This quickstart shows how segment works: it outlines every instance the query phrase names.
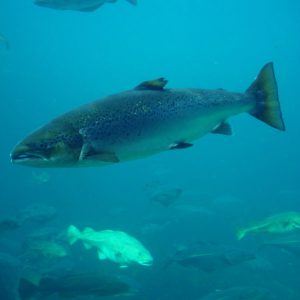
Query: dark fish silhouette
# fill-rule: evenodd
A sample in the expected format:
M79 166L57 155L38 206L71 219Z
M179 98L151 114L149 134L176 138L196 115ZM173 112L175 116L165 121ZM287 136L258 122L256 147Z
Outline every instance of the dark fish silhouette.
M91 272L89 273L81 273L68 275L56 278L45 277L40 279L38 283L33 283L25 278L21 278L19 283L18 290L19 296L21 300L25 300L45 298L55 295L60 298L73 298L81 296L106 297L110 296L129 295L134 293L133 289L126 283L114 277L106 276L97 272Z
M178 188L167 188L154 194L150 197L150 201L160 203L162 206L167 207L168 207L177 201L180 197L182 193L182 189Z
M33 223L44 223L48 222L52 220L56 217L56 209L53 207L42 204L33 204L21 210L13 217L0 220L0 234L4 232L13 230L17 229L21 227L26 223L28 222Z
M72 10L86 12L91 12L96 10L100 7L106 3L114 3L118 1L116 0L35 0L34 2L36 5L50 8L60 10ZM134 5L138 4L137 3L137 0L125 0Z
M204 242L198 242L187 248L179 251L167 262L166 267L173 263L179 264L185 267L191 267L196 268L205 272L211 272L243 263L244 262L255 259L254 253L237 248L229 246L220 245L212 243Z

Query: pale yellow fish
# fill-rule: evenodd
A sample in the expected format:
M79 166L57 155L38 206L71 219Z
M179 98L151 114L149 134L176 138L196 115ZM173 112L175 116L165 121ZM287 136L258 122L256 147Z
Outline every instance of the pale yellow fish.
M121 231L105 230L97 232L90 228L85 228L81 233L75 226L70 225L67 232L70 244L74 244L78 240L82 240L83 244L88 249L94 247L97 249L99 259L101 260L108 259L115 262L120 265L121 268L124 268L133 263L137 263L144 266L149 266L153 264L153 259L150 253L138 240L124 232Z
M246 234L251 233L255 234L259 233L278 234L283 233L287 233L295 230L300 229L300 213L296 212L286 212L271 216L250 226L242 228L238 230L237 235L238 241L245 237Z

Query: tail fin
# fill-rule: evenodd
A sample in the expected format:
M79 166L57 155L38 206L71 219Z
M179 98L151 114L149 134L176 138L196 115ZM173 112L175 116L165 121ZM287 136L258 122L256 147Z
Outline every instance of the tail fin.
M256 103L255 110L249 113L256 118L277 129L285 131L285 127L281 111L279 102L277 85L272 62L265 65L261 70L256 79L247 90L246 93L251 95L255 97Z
M19 282L18 289L19 298L22 300L30 300L36 297L39 292L38 286L33 283L25 278L20 278Z
M72 225L71 224L68 228L67 233L69 241L69 243L72 245L73 244L80 238L81 234L79 230L79 229Z

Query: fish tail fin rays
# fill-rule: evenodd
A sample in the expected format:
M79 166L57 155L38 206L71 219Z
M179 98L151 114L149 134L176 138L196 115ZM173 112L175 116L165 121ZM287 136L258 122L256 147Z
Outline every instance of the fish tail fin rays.
M133 5L137 5L137 2L139 1L135 0L125 0L128 2Z
M247 90L246 93L251 95L255 98L256 106L254 110L249 113L256 118L277 129L285 132L285 127L281 111L279 99L278 94L278 90L272 61L265 65L261 70L256 79Z
M38 295L39 291L38 286L29 280L25 278L20 278L18 286L18 292L20 300L29 300L33 299Z
M248 232L244 229L239 229L236 234L238 240L240 240L244 238L247 233Z
M77 229L74 225L70 225L68 228L67 233L67 237L68 235L69 243L72 245L73 244L80 238L81 234L81 233L78 228Z

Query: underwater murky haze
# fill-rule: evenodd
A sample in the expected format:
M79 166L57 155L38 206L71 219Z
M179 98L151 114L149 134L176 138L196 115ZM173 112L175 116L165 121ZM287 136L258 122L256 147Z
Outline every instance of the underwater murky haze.
M0 234L0 252L11 255L20 263L19 258L24 251L22 243L37 228L54 228L62 233L72 224L81 229L88 226L98 231L108 229L124 231L138 239L151 252L154 262L152 267L133 265L121 270L114 262L98 260L95 249L87 250L79 243L73 246L66 243L68 254L63 260L41 258L34 262L40 273L59 275L67 270L102 271L123 279L138 289L138 293L127 298L152 300L187 299L218 299L217 295L205 298L214 291L243 286L257 286L264 282L264 289L275 291L275 295L252 299L300 299L299 255L275 247L256 252L256 259L226 268L205 272L197 267L189 267L174 263L165 268L166 262L178 251L188 248L196 242L202 241L256 251L265 239L265 234L250 235L238 242L236 238L236 230L274 215L290 211L300 211L299 103L300 3L296 1L251 1L153 0L139 0L136 8L123 0L113 4L107 3L94 12L86 12L55 10L37 6L29 1L0 1L0 33L11 43L8 51L0 42L0 94L1 104L0 133L2 137L1 158L0 220L10 218L33 204L42 204L56 209L56 217L43 223L27 221L18 228ZM273 60L279 91L279 96L287 131L281 133L244 113L229 120L234 132L232 136L208 135L196 141L193 147L183 150L164 152L148 158L104 167L71 169L35 169L12 165L9 156L12 147L26 135L55 117L80 105L114 93L133 88L142 81L163 76L169 80L168 87L223 88L231 91L242 92L247 89L263 65ZM163 193L172 198L169 193L176 187L183 192L168 206L161 205L154 196ZM22 268L31 268L30 263L22 261ZM300 241L300 233L295 230L296 238ZM5 281L0 275L0 288Z

